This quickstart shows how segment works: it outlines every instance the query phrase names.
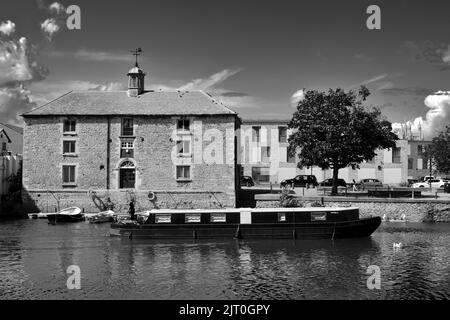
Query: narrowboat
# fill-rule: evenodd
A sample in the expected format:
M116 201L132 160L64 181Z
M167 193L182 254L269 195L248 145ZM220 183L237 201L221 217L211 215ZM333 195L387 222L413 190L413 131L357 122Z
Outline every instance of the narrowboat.
M369 237L381 224L381 217L359 218L359 208L310 207L312 208L254 208L180 210L160 209L148 211L148 216L145 220L137 221L124 221L111 224L110 235L134 238L165 239L188 238L192 239L209 238L265 239L276 238L313 239L358 238Z

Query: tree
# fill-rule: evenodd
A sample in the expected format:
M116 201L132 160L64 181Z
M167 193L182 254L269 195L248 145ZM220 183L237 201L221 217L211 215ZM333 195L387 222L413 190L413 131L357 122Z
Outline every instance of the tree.
M297 110L294 114L288 128L295 129L289 140L290 148L299 150L298 168L317 166L324 170L333 169L333 183L332 194L337 194L337 182L339 169L344 168L350 165L356 167L365 160L372 160L376 155L375 150L395 148L395 141L399 139L392 131L391 122L381 118L381 111L377 108L372 108L369 112L364 108L363 103L370 94L366 87L362 86L357 92L351 90L347 92L339 88L335 90L331 89L327 92L307 91L303 99L298 103Z
M445 131L440 132L438 136L433 138L431 144L426 148L426 152L425 156L429 159L432 159L437 171L448 174L450 171L450 126L447 126Z

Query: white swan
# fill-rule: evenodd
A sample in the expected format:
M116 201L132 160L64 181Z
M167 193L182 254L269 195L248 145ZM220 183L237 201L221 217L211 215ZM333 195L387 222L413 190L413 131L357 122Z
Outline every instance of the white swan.
M393 243L393 248L396 249L400 249L402 247L402 243L401 242L399 243Z

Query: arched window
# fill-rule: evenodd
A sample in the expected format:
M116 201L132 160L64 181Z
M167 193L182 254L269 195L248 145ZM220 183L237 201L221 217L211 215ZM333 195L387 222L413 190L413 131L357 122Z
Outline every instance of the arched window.
M135 188L135 164L131 161L125 161L120 164L119 171L120 172L119 177L119 188L123 189L124 188Z

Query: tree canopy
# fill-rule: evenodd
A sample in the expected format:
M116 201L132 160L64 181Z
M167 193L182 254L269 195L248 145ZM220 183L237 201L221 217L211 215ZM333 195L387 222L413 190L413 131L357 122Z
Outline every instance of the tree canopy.
M426 151L427 156L431 157L435 166L437 171L448 174L450 171L450 126L447 126L444 131L440 132L438 136L433 138L431 143L428 147Z
M392 131L391 123L382 118L380 110L376 108L367 109L362 105L371 92L363 86L356 92L351 90L347 92L341 89L329 89L328 92L310 91L306 92L303 100L298 103L297 109L289 124L289 128L294 129L289 139L289 143L292 149L299 151L298 164L299 168L317 166L323 169L333 169L333 194L337 191L338 170L351 165L356 166L365 160L370 160L376 156L376 149L386 149L395 147L395 141L399 139Z

